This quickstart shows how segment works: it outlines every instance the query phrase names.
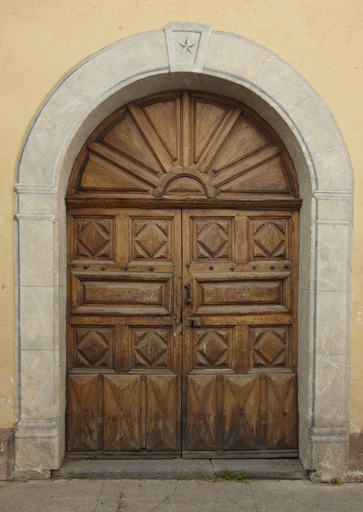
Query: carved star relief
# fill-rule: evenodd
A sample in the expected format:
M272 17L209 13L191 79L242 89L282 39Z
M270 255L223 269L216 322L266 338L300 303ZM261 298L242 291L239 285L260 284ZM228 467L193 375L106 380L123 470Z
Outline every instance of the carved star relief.
M189 53L193 53L191 49L194 45L195 47L195 43L188 43L188 38L186 38L184 43L180 43L179 41L179 44L182 48L182 52L188 51Z

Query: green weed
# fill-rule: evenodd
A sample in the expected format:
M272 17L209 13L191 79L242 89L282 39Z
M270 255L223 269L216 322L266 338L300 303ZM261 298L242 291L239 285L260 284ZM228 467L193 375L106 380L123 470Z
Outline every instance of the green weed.
M338 481L340 480L332 479L329 483L328 481L326 485L339 486L345 485L344 484L344 482Z
M227 482L225 481L232 482L232 481L248 483L250 481L244 477L245 471L242 470L236 477L232 478L230 472L231 471L227 468L226 467L224 477L222 477L210 478L205 475L202 479L202 480L210 482Z

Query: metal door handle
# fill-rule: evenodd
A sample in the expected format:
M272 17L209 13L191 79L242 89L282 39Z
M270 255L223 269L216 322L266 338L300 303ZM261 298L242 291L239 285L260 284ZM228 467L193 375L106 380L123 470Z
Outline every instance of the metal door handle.
M183 287L186 289L187 293L187 297L185 303L186 305L190 305L191 303L190 288L190 284L187 284Z

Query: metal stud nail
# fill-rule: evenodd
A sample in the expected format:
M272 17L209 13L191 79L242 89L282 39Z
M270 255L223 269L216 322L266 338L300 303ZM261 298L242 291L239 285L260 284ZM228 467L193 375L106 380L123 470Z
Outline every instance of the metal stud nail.
M214 268L213 266L210 266L209 269L210 270L212 271Z
M84 265L83 267L84 269L88 269L89 267L89 265Z
M74 268L77 266L74 262L72 265L71 263L71 267Z
M127 271L129 268L127 265L124 267L124 271Z
M190 268L190 264L188 262L186 265L186 268Z
M102 271L106 270L106 266L102 266L101 269Z
M152 271L150 272L154 271L154 267L150 266L149 269L149 271Z
M232 272L236 270L234 269L236 268L232 267L230 269Z
M286 264L285 266L284 264L284 268L287 269L290 267Z
M254 271L256 269L256 265L253 265L252 268Z
M270 267L271 270L274 270L275 268L272 264Z

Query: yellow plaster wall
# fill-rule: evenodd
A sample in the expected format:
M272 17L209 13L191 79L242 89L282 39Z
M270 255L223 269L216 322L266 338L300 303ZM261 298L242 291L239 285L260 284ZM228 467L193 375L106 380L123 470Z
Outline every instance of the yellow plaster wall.
M65 72L87 56L118 39L140 32L162 28L168 21L195 21L210 24L214 30L231 32L245 36L269 48L287 61L304 76L323 98L332 112L344 136L355 170L355 208L353 284L351 404L351 432L363 432L363 260L359 258L363 245L363 175L360 171L363 163L362 125L363 113L362 93L363 89L363 0L178 0L109 0L100 3L94 0L0 0L1 41L0 54L0 120L1 142L0 195L0 428L13 426L14 328L12 244L12 192L16 159L25 130L37 108L45 96Z

